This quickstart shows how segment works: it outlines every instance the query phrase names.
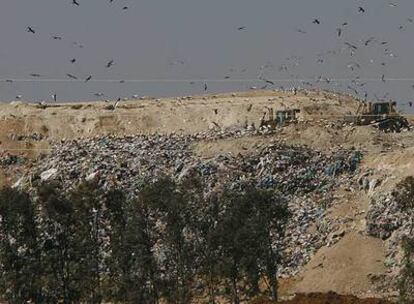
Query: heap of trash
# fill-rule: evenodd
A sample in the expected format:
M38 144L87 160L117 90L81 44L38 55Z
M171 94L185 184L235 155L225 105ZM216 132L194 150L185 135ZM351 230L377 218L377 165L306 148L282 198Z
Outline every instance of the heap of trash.
M332 242L332 234L335 230L334 225L325 216L325 210L334 202L330 193L338 186L353 183L362 155L357 151L352 150L336 149L326 152L316 151L304 146L292 146L273 140L248 153L236 155L229 153L222 153L207 159L197 156L193 149L197 144L206 141L212 143L219 139L230 137L256 136L253 132L220 131L188 135L142 135L118 137L107 136L94 138L63 141L54 144L50 153L37 161L28 174L19 179L15 187L31 188L37 183L54 181L61 185L62 190L67 190L84 181L94 180L103 189L120 188L133 197L146 183L167 175L179 180L194 174L200 177L206 186L206 193L215 191L221 187L233 187L241 190L248 184L261 188L278 190L289 202L289 207L292 215L283 244L285 256L280 272L280 276L291 276L296 274L299 268L309 260L317 249Z
M414 211L413 206L407 208L399 197L399 192L408 190L398 183L395 188L391 191L383 193L379 193L373 196L370 201L370 206L367 215L367 233L372 236L380 238L386 242L387 250L387 254L385 263L389 270L390 274L395 278L399 275L402 265L402 253L401 248L402 242L405 237L412 237L412 232L414 228ZM408 200L408 205L414 203L412 193L404 197Z

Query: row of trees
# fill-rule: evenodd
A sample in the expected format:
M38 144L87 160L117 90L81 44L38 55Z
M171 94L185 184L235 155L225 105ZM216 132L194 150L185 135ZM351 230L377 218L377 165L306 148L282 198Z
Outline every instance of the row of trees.
M254 297L264 291L263 285L271 297L277 300L277 270L281 260L280 249L275 244L283 237L285 225L289 215L286 203L278 193L247 187L244 191L227 189L218 195L206 195L199 180L187 180L179 184L168 178L163 178L144 187L135 198L128 198L123 191L115 189L104 193L91 183L84 184L64 194L54 185L40 185L33 195L5 187L0 193L0 292L9 303L23 303L30 301L37 303L100 303L104 302L123 303L158 303L162 300L171 303L190 303L194 297L213 304L218 297L225 297L236 304L242 299Z

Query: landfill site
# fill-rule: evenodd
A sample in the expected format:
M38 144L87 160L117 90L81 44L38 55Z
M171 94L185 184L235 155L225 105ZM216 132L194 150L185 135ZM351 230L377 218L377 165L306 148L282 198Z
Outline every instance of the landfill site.
M280 294L288 303L387 303L397 297L397 281L402 265L401 239L410 233L411 214L404 212L393 196L399 183L414 173L414 134L409 117L401 117L390 103L385 111L374 106L361 112L362 102L351 96L322 91L253 91L248 92L160 99L146 98L120 102L115 105L103 102L55 104L5 103L0 105L0 186L30 188L33 180L58 181L67 189L84 180L95 180L103 189L116 185L132 195L142 187L142 181L168 175L179 181L188 175L197 174L207 183L209 192L219 191L224 183L236 184L247 181L266 189L277 189L288 199L291 215L283 242L283 261L278 273ZM256 304L269 302L256 300Z

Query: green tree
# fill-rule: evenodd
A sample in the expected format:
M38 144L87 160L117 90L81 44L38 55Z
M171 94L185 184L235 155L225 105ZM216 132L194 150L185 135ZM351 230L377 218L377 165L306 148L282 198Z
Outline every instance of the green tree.
M158 275L159 271L153 253L153 249L156 240L154 237L154 222L149 214L147 206L143 205L140 201L127 199L122 191L117 190L109 192L106 196L107 216L110 229L109 235L110 241L109 249L110 253L107 262L110 271L109 280L110 299L117 302L126 303L157 303L159 299L159 279Z
M93 183L83 183L74 190L68 193L68 198L73 206L74 214L76 221L76 229L73 238L78 250L79 262L77 266L77 271L80 276L78 285L82 300L88 303L100 303L103 299L103 292L101 284L105 268L103 252L106 237L105 229L106 225L104 215L104 205L103 192Z
M171 303L189 303L192 297L192 285L195 273L195 257L193 237L191 229L188 223L191 210L189 206L190 201L184 190L179 188L177 184L169 178L162 178L143 189L139 197L141 204L149 207L153 215L158 221L159 240L160 250L158 254L164 278L162 287L163 291L163 296Z
M283 235L285 223L288 217L287 205L278 195L272 192L249 187L242 192L235 190L226 190L221 199L221 204L223 209L216 232L216 238L220 243L219 247L221 251L219 260L222 277L227 279L230 283L231 297L234 304L240 303L241 296L250 297L260 294L259 281L265 275L270 281L269 287L273 299L277 299L277 267L280 262L278 248L273 247L273 242Z
M203 186L198 180L188 181L184 184L185 189L192 189L197 192L193 194L197 199L197 203L191 206L192 211L189 224L195 235L194 239L195 252L197 259L197 272L198 280L206 283L207 291L209 299L209 303L213 304L216 302L217 290L221 282L220 271L220 264L217 262L220 256L220 245L217 239L217 228L220 212L220 203L217 195L204 197L203 190ZM189 187L189 183L194 186Z
M290 215L286 202L279 193L268 190L260 190L252 188L246 191L246 200L253 203L254 221L256 223L255 232L260 244L258 252L259 263L261 271L264 274L267 281L272 300L277 302L278 298L278 283L277 278L278 266L282 260L280 254L281 248L277 246L284 237L286 224Z
M86 183L68 192L63 193L56 185L50 184L41 185L38 189L38 202L41 208L41 215L40 228L42 232L43 265L45 272L43 283L49 302L57 302L72 303L77 302L98 303L102 302L101 274L104 267L101 256L104 236L102 233L104 225L103 221L102 194L93 184Z
M39 235L36 225L36 216L33 202L28 195L19 191L9 188L5 188L0 191L0 290L2 294L9 303L25 303L30 300L38 303L42 303L42 288L40 278L41 274L40 253L38 239Z
M76 237L78 226L78 220L75 215L74 207L72 203L67 197L63 195L55 185L41 185L38 190L38 202L41 208L41 215L40 228L42 231L42 243L43 253L42 262L44 269L43 285L45 290L47 302L54 303L61 301L68 303L78 302L82 299L81 292L82 287L80 285L82 279L79 270L82 259L80 244L76 242Z

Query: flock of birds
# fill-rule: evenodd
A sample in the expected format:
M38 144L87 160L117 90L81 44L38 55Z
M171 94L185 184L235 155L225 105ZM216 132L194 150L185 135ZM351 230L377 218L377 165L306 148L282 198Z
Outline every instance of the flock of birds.
M335 56L341 53L345 53L352 58L345 67L350 70L352 74L352 78L344 89L359 97L363 97L366 101L368 97L368 91L364 89L368 82L363 80L357 73L362 70L363 64L357 61L356 55L361 48L375 45L382 49L384 55L391 58L397 57L392 51L388 41L383 41L373 36L355 43L348 41L343 41L342 47L338 50L331 50L317 54L317 64L323 65L329 55ZM299 66L303 58L296 56L287 57L285 62L277 67L271 61L259 67L259 73L257 77L257 82L264 82L260 89L275 87L277 82L266 75L270 71L277 71L280 73L288 73L291 78L297 80L294 86L295 90L302 87L311 87L323 83L329 85L337 80L321 75L312 80L301 79L299 75L294 75L294 69ZM335 30L335 34L338 39L342 39L346 30L350 25L350 21L340 23L340 24ZM81 81L87 83L95 77L91 74L84 78L79 77L71 73L66 73L67 79ZM309 21L313 26L322 26L324 22L321 18L317 17ZM366 14L368 9L358 4L355 9L356 13L362 15ZM33 26L27 26L26 30L30 34L34 35L38 34L38 30ZM403 30L407 25L414 23L413 18L406 18L407 24L399 25L399 30ZM114 59L109 59L104 66L109 69L115 65ZM382 101L390 98L390 94L387 93L383 96L378 96L374 94L375 98ZM186 60L175 60L170 65L186 65ZM80 0L71 0L73 6L78 7L82 5ZM297 28L295 31L301 34L308 34L308 31L302 28ZM224 80L231 79L231 74L236 69L230 69L228 74L224 76ZM240 32L249 30L247 26L243 25L236 28ZM51 35L52 40L61 40L64 38L59 35ZM385 83L387 79L384 73L377 79ZM34 78L38 78L42 75L38 73L31 73L30 76ZM399 5L390 1L387 6L394 8ZM207 92L208 84L204 81L202 89ZM69 63L74 64L78 61L75 58L71 58ZM385 67L387 63L385 60L380 62L380 66ZM103 97L104 93L95 93L95 97ZM55 102L57 99L57 94L53 92L52 97ZM128 10L129 6L122 6L122 10ZM237 72L246 72L248 69L242 69ZM6 82L12 83L13 79L7 79ZM412 101L405 104L412 107ZM109 0L110 4L118 0ZM373 64L375 60L371 59L369 63ZM75 42L82 49L83 45ZM193 85L197 82L193 81L189 83ZM23 98L20 94L16 99ZM126 80L120 80L123 84ZM279 89L285 89L282 85ZM414 90L414 85L411 86Z

